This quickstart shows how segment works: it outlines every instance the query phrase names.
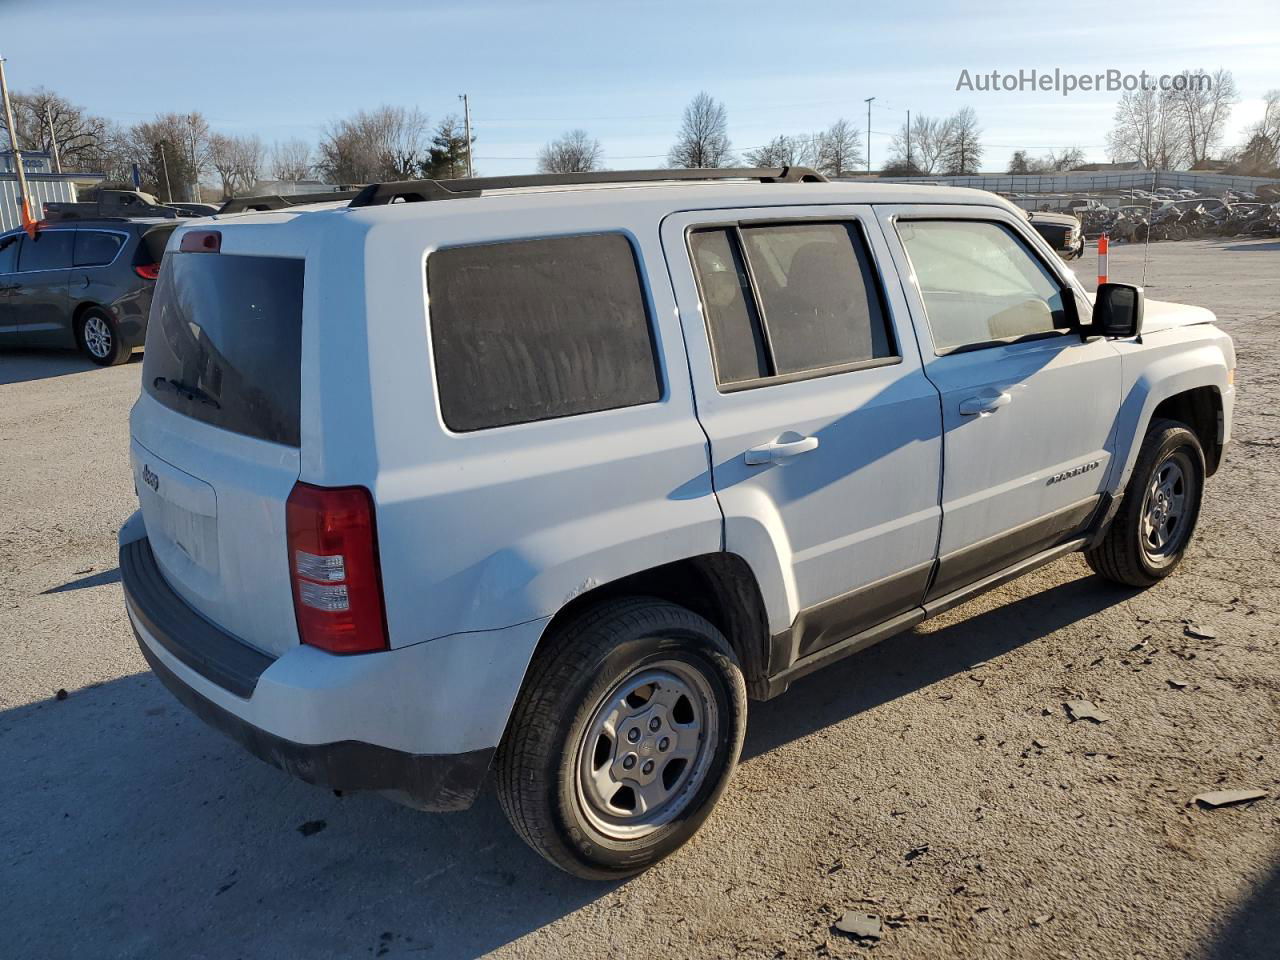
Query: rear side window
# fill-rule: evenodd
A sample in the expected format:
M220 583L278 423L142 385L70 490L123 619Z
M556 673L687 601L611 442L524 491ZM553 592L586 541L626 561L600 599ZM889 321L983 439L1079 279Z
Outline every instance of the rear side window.
M74 245L73 266L80 267L100 266L110 264L115 258L126 239L120 234L82 229L76 232Z
M33 271L69 268L72 264L73 245L75 230L42 230L22 244L18 269L22 271Z
M690 236L690 246L715 360L717 380L722 386L741 387L776 378L837 372L875 361L896 359L898 354L891 334L879 281L859 225L851 222L782 222L697 229Z
M446 427L461 432L588 413L657 401L661 394L660 376L646 302L635 254L627 238L619 234L599 234L453 247L431 253L427 265L431 333L440 406Z
M299 446L301 344L304 266L300 259L197 253L167 255L153 298L146 340L142 378L145 391L167 407L214 426L275 443Z

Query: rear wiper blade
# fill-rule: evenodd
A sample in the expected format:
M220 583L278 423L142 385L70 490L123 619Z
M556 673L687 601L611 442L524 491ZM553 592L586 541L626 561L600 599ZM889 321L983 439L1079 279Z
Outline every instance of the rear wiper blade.
M198 402L220 410L220 403L210 395L199 388L193 387L178 380L164 377L156 377L152 385L157 389L168 390L192 401Z

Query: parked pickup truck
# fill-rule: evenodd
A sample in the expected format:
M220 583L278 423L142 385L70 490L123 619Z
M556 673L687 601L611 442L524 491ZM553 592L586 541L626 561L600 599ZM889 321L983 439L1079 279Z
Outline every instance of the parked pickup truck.
M1075 215L1040 212L1028 212L1027 218L1033 227L1064 260L1077 259L1084 255L1085 243L1079 219Z
M74 219L89 219L109 217L137 218L144 217L178 218L181 214L178 209L160 203L153 195L139 191L103 189L98 192L95 200L84 202L48 202L44 204L44 219L49 220Z
M580 876L611 879L641 871L691 838L725 789L743 743L748 700L777 696L802 677L1067 553L1080 550L1102 580L1148 588L1178 568L1231 433L1235 350L1207 309L1145 300L1141 287L1110 282L1091 297L1018 208L988 192L901 184L828 183L809 170L785 169L606 173L372 184L351 200L229 215L175 229L158 276L131 430L131 458L140 507L119 533L125 605L144 657L180 701L256 755L306 781L344 790L373 789L429 811L469 806L491 770L501 804L519 835L553 863Z

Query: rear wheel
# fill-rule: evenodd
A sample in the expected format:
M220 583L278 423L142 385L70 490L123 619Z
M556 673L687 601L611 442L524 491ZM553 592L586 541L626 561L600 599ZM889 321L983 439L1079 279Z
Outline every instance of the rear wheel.
M565 626L535 658L497 759L499 797L510 822L531 846L556 866L587 879L608 879L636 874L676 850L698 830L725 788L741 748L746 718L745 686L736 658L723 636L708 621L684 608L655 599L611 601Z
M1099 574L1118 583L1140 587L1150 586L1172 573L1182 557L1194 531L1200 510L1205 472L1203 451L1195 433L1179 422L1159 419L1150 426L1120 507L1101 543L1084 554L1088 563Z
M119 335L117 325L107 312L95 307L84 311L79 318L76 328L77 338L82 350L91 361L100 366L118 365L129 358L131 350L125 347Z

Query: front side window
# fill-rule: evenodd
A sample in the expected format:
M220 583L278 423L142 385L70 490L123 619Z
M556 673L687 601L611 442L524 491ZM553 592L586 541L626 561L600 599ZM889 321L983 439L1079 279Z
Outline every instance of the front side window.
M452 431L463 432L589 413L659 401L661 381L646 299L635 254L628 239L620 234L594 234L459 246L434 251L427 260L430 326L439 401L444 422Z
M875 268L858 224L850 222L777 222L696 229L690 236L690 247L720 385L732 386L770 378L838 371L858 364L897 357Z
M75 237L73 265L79 267L101 266L109 264L113 261L124 242L124 237L117 233L87 230L78 230Z
M70 268L72 262L72 251L75 232L71 230L41 230L22 244L18 268L21 272Z
M1001 342L1066 330L1072 326L1062 286L1006 225L974 220L903 220L896 226L912 265L920 289L936 351L945 352L962 347Z
M22 234L14 234L0 238L0 274L15 272L17 268L18 254L21 243Z

